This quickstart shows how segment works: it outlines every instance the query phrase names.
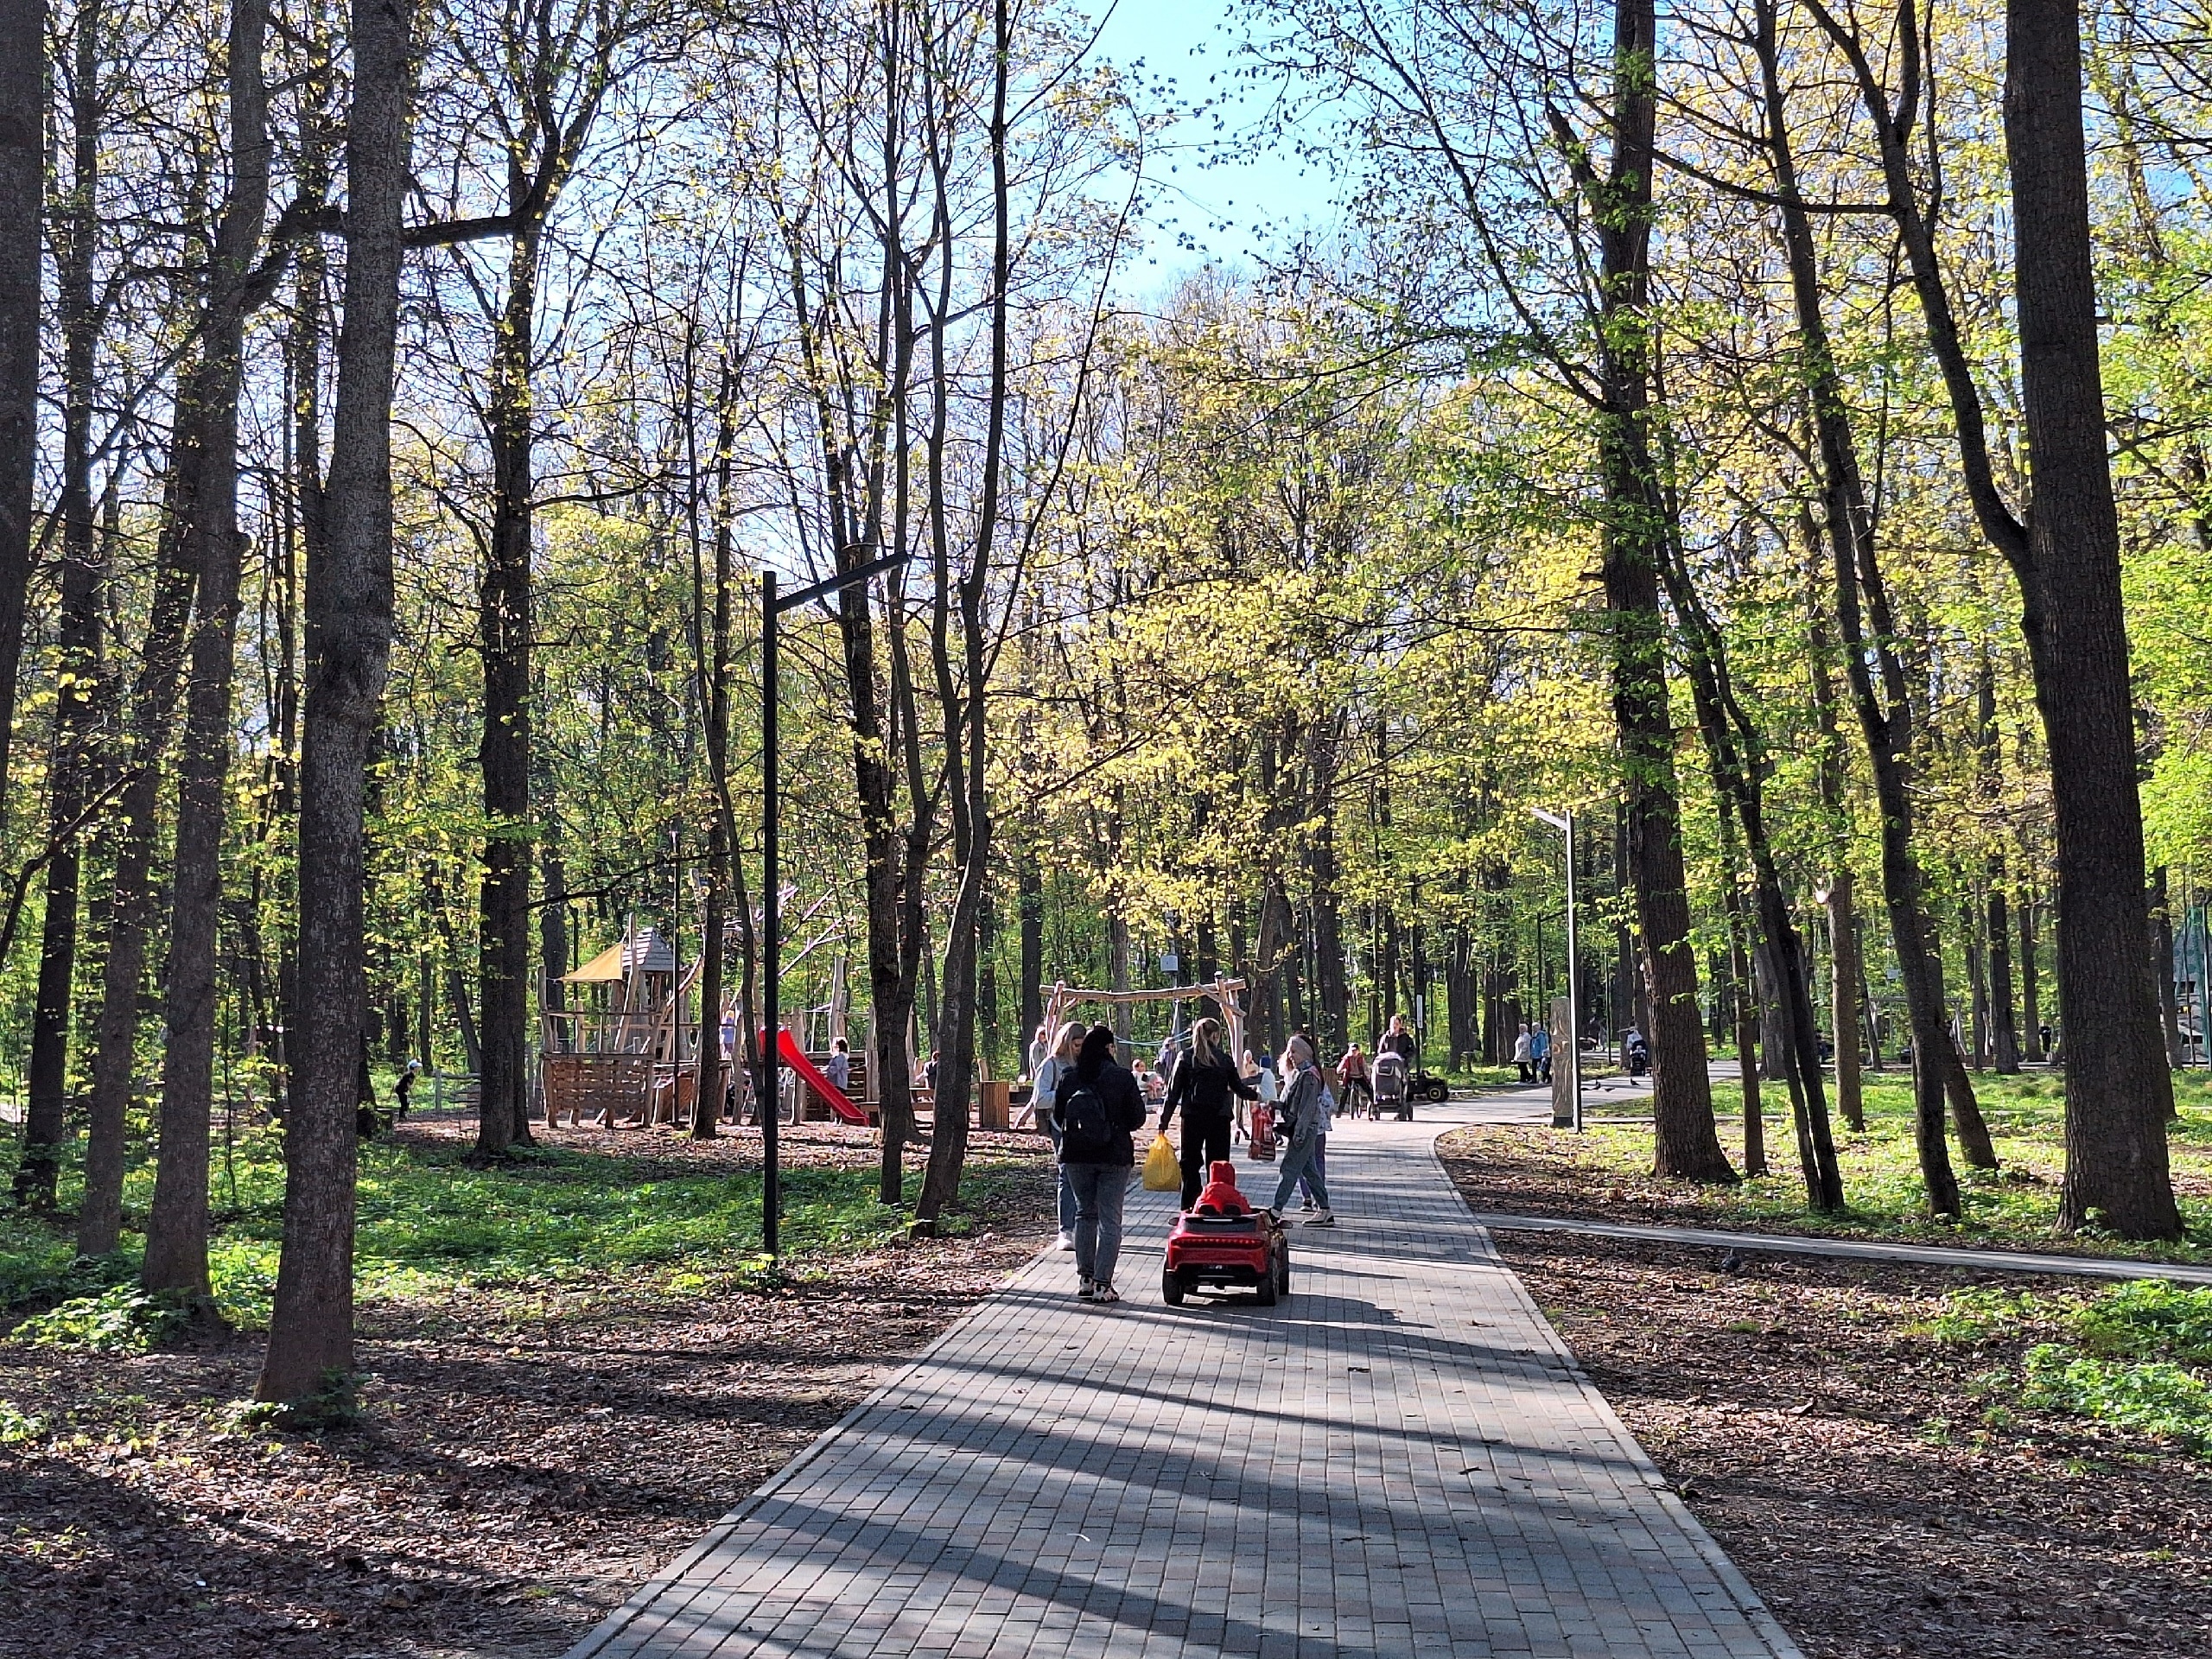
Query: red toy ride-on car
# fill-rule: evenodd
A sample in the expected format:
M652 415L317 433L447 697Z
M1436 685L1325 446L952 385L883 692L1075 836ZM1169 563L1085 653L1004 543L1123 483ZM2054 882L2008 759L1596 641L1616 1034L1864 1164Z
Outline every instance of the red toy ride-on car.
M1236 1185L1234 1164L1218 1160L1210 1166L1210 1180L1193 1209L1179 1216L1167 1240L1162 1287L1163 1300L1170 1306L1181 1306L1189 1290L1198 1286L1255 1288L1260 1306L1272 1306L1289 1291L1290 1264L1287 1236L1277 1220L1250 1205Z

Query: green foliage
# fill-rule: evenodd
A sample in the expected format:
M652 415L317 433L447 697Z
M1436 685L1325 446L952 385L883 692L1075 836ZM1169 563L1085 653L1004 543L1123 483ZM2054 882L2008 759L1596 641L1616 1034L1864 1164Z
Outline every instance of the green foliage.
M1977 1288L1955 1292L1945 1297L1942 1311L1918 1331L1947 1345L1973 1347L2009 1333L2034 1315L2040 1302L2032 1294Z
M2186 1288L2162 1280L2134 1281L2101 1295L2079 1310L2070 1323L2082 1346L2097 1356L2127 1358L2170 1357L2191 1365L2212 1365L2212 1288Z
M2048 1333L2026 1350L2017 1370L2000 1367L1977 1378L1976 1390L1993 1398L1983 1421L2000 1430L2018 1424L2005 1401L2042 1414L2083 1419L2139 1433L2201 1457L2212 1452L2212 1290L2185 1287L2164 1280L2140 1279L2083 1298L1977 1287L1947 1295L1941 1313L1917 1331L1947 1345L1969 1347Z
M44 1416L24 1413L7 1401L0 1400L0 1446L22 1444L42 1438L49 1427Z
M488 1170L468 1163L461 1147L376 1141L360 1149L356 1261L358 1291L365 1302L423 1302L464 1290L499 1294L597 1288L612 1277L638 1288L691 1294L716 1282L766 1287L775 1278L761 1254L760 1176L629 1156L544 1147ZM72 1260L67 1239L37 1219L10 1211L0 1218L0 1307L40 1309L16 1327L16 1339L59 1346L141 1351L174 1331L183 1315L175 1304L136 1287L137 1236L126 1234L126 1249L100 1262ZM219 1314L238 1330L265 1329L273 1297L282 1224L282 1141L264 1132L242 1140L237 1161L240 1204L220 1218L210 1247L212 1288ZM903 1236L905 1211L877 1203L874 1170L798 1166L784 1172L784 1275L886 1244ZM973 1165L965 1191L971 1204L1001 1197L1017 1175L1014 1165ZM967 1224L965 1217L947 1217L946 1232Z
M2019 1396L2022 1403L2039 1410L2065 1412L2138 1432L2201 1456L2212 1455L2212 1386L2200 1372L2167 1361L2115 1361L2079 1352L2059 1344L2045 1344L2031 1348L2024 1357Z
M143 1352L174 1333L188 1320L188 1312L177 1298L120 1284L97 1295L74 1298L20 1322L12 1333L16 1339L29 1344L93 1352Z

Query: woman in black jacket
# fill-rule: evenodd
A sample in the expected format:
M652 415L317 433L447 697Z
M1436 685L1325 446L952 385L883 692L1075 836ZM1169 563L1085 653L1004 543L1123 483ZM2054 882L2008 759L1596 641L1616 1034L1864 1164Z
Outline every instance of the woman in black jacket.
M1081 1299L1110 1304L1120 1300L1112 1282L1121 1246L1122 1206L1135 1154L1130 1134L1143 1125L1147 1112L1130 1071L1116 1062L1115 1033L1100 1025L1085 1035L1073 1067L1064 1074L1055 1088L1053 1108L1061 1131L1058 1157L1076 1199L1075 1246Z
M1234 1096L1256 1102L1259 1092L1244 1080L1225 1049L1219 1046L1220 1025L1209 1017L1195 1024L1191 1050L1179 1058L1162 1110L1160 1130L1164 1134L1179 1105L1185 1113L1181 1156L1181 1207L1187 1211L1196 1201L1211 1161L1230 1160Z

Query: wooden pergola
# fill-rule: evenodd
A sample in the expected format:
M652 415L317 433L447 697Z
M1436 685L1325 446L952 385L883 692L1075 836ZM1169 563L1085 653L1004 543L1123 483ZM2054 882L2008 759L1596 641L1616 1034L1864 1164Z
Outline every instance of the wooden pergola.
M1215 1002L1228 1027L1231 1057L1243 1054L1244 1017L1240 995L1249 988L1246 981L1217 975L1209 983L1144 990L1118 990L1072 988L1061 981L1048 988L1044 1024L1046 1031L1057 1031L1076 1005L1085 1003L1122 1005L1206 1000Z

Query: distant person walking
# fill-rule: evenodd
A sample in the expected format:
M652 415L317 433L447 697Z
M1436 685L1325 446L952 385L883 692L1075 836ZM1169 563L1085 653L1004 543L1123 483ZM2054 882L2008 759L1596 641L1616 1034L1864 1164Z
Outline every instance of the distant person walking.
M1406 1061L1409 1070L1416 1065L1418 1058L1418 1044L1402 1014L1392 1014L1389 1027L1379 1046L1379 1052L1395 1054Z
M1551 1080L1550 1041L1548 1031L1540 1026L1533 1030L1530 1036L1531 1060L1537 1081L1548 1083Z
M1060 1081L1071 1073L1084 1031L1079 1021L1065 1021L1046 1047L1033 1073L1033 1102L1038 1120L1052 1139L1058 1173L1057 1214L1058 1234L1056 1250L1074 1251L1077 1209L1074 1190L1065 1166L1058 1163L1064 1135L1054 1108L1054 1096Z
M1514 1046L1512 1058L1516 1067L1520 1082L1526 1084L1533 1082L1534 1040L1529 1027L1525 1024L1520 1025Z
M1179 1057L1164 1103L1158 1129L1164 1135L1179 1107L1185 1116L1180 1159L1182 1210L1188 1211L1196 1202L1211 1162L1230 1160L1232 1111L1236 1100L1257 1100L1260 1095L1219 1046L1220 1027L1217 1020L1205 1017L1194 1025L1190 1049Z
M1144 1123L1146 1110L1131 1073L1115 1059L1115 1035L1109 1027L1097 1025L1084 1037L1071 1070L1056 1085L1053 1110L1061 1126L1060 1160L1076 1198L1075 1249L1081 1300L1109 1304L1121 1300L1112 1283L1122 1243L1123 1203L1135 1157L1131 1135Z
M1314 1157L1327 1128L1326 1087L1311 1046L1303 1036L1293 1036L1286 1045L1281 1066L1283 1086L1281 1116L1287 1133L1287 1145L1271 1211L1279 1216L1304 1177L1313 1174L1310 1185L1317 1205L1308 1225L1334 1226L1324 1176L1313 1168Z

